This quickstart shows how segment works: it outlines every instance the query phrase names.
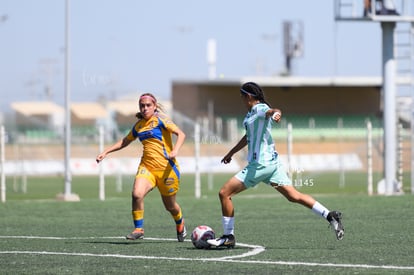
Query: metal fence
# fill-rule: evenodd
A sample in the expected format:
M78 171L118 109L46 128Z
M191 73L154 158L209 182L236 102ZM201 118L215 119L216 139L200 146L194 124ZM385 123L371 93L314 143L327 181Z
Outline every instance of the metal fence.
M273 134L276 145L276 149L283 160L287 165L292 178L297 181L305 173L312 175L324 173L338 173L338 185L343 185L347 183L346 173L357 171L368 173L370 164L377 177L373 179L374 185L381 180L384 162L383 156L384 147L381 120L375 117L353 116L285 116L281 122L275 128ZM4 138L5 144L2 154L4 158L4 164L2 168L6 176L25 177L42 174L49 174L55 170L57 175L62 172L64 156L64 143L62 130L28 128L22 129L10 124L4 126L5 134ZM244 134L242 123L242 117L189 118L175 112L172 119L187 134L187 139L180 155L186 158L186 162L191 166L191 160L195 155L195 124L200 125L200 155L205 159L217 159L225 154ZM77 173L92 174L96 173L97 169L94 165L94 158L99 152L99 132L98 127L93 127L72 128L72 149L71 156L73 160L72 169L78 169ZM410 178L403 178L404 172L410 172L411 160L411 131L408 125L401 123L398 138L398 163L395 178L402 185L409 186ZM123 166L129 167L133 171L136 165L133 159L138 159L140 155L140 142L127 150L117 153L116 157L123 161ZM124 136L128 130L127 127L121 130L106 132L105 137L105 144L109 144ZM245 163L245 151L241 151L236 158L241 168ZM372 125L372 130L368 139L368 123ZM367 186L366 180L362 185ZM190 168L187 172L193 172Z

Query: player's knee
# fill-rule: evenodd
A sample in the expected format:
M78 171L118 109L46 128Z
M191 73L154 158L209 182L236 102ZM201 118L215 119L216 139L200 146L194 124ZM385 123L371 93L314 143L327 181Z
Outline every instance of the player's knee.
M228 198L229 196L225 190L223 189L221 189L218 194L220 200L222 200Z
M144 199L145 195L141 193L136 191L132 191L132 196L133 200L139 201Z
M174 216L178 214L179 213L181 209L179 205L177 204L171 204L173 205L168 204L164 204L164 206L165 210L169 212L170 214Z
M165 210L171 213L176 212L174 207L169 206L165 206Z

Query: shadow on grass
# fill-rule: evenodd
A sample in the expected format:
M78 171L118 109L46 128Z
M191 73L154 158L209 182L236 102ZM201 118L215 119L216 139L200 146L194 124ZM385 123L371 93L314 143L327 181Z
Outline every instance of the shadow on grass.
M80 243L91 244L103 244L122 245L136 245L153 244L157 244L166 243L162 241L153 240L143 241L144 240L132 241L124 240L126 241L84 241Z

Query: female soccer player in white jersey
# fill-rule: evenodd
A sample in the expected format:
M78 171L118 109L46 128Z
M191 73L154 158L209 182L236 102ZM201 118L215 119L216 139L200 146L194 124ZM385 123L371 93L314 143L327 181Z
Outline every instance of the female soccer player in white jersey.
M219 192L219 198L221 203L222 213L222 222L224 233L220 238L207 241L212 245L218 247L222 246L230 248L234 247L236 242L234 235L234 209L232 198L235 195L262 182L271 186L278 191L291 202L298 203L310 209L327 220L331 225L334 230L337 239L340 240L344 237L344 230L341 220L341 213L337 211L330 211L311 196L300 192L293 186L291 180L284 169L276 151L271 133L272 126L274 122L279 122L282 116L280 109L272 109L265 99L263 91L259 85L253 82L249 82L242 85L240 92L241 98L248 110L248 112L243 122L246 133L236 145L226 154L222 160L225 165L232 160L232 156L247 145L248 147L247 166L230 179L224 184Z

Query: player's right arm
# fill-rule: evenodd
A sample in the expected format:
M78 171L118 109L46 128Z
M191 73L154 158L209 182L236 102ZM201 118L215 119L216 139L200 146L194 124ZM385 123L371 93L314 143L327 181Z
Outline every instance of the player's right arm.
M270 117L276 122L280 122L282 114L282 111L279 109L270 109L266 112L266 116L267 118Z
M247 137L245 134L238 143L225 155L221 161L222 163L226 164L231 162L232 158L232 156L243 148L247 145Z
M121 149L129 145L133 140L129 139L128 136L127 136L122 139L121 139L111 146L99 154L96 158L96 162L98 163L104 159L108 154Z

